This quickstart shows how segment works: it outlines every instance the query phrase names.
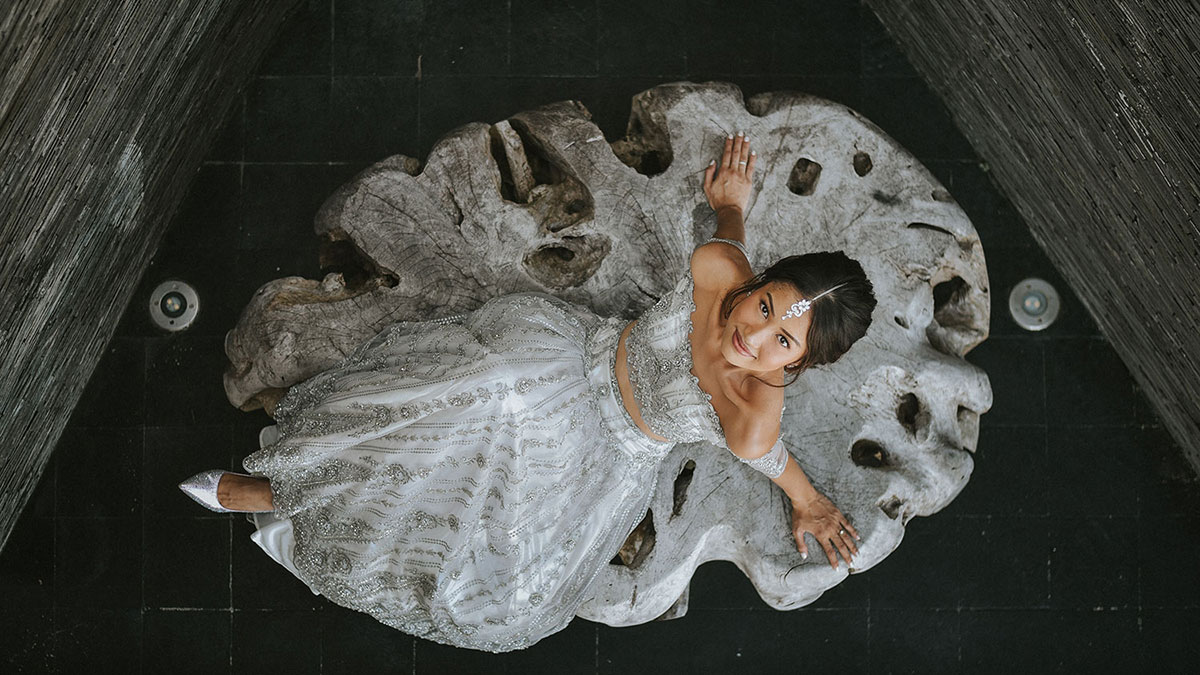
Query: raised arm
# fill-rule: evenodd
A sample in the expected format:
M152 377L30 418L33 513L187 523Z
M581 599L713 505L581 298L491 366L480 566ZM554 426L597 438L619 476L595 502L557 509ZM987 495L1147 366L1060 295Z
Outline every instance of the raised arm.
M752 189L753 174L757 153L750 150L748 137L739 131L737 136L730 135L726 140L722 160L711 162L705 173L704 190L710 206L717 214L718 225L714 237L734 240L745 244L744 215Z

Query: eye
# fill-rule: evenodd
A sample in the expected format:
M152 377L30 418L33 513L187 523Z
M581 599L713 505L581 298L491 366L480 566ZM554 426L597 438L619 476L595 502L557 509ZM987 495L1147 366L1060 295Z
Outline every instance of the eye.
M780 334L778 336L780 340L780 344L786 349L790 347L790 344L786 337ZM768 313L768 308L767 304L760 299L760 309L762 309L765 317Z

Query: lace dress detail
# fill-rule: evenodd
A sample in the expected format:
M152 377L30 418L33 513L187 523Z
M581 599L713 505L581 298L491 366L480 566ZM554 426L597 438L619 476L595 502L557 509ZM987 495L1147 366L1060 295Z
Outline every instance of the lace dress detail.
M643 420L654 433L676 442L708 441L721 447L728 448L719 418L711 403L712 396L701 389L698 377L692 374L693 360L690 337L694 327L691 316L695 312L694 283L690 267L677 284L640 317L625 340L631 384L636 404Z
M246 472L270 478L275 512L255 515L259 529L251 538L311 588L338 605L361 611L396 629L440 643L495 652L524 648L565 627L588 596L588 588L645 513L654 491L655 468L674 444L654 441L628 421L613 374L616 346L626 319L599 317L583 307L533 291L495 297L473 312L431 321L401 321L386 328L333 367L292 387L275 408L277 424L259 437L263 447L242 461Z

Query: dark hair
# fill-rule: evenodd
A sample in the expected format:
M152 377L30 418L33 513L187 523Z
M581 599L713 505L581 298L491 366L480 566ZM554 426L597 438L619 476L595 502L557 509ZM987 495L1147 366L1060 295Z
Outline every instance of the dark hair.
M807 352L797 361L784 367L784 372L798 375L811 366L834 363L868 330L876 303L872 286L859 263L840 252L821 251L783 258L726 294L721 305L721 315L727 320L740 296L746 296L774 281L790 283L803 297L810 299L844 282L848 283L816 300L811 306L812 318L806 338ZM794 383L795 377L783 386Z

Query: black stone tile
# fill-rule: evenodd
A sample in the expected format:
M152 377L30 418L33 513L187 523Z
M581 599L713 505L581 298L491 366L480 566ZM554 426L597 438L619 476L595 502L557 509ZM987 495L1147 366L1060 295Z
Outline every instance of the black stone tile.
M320 265L318 247L311 248L282 249L274 248L239 251L235 254L235 271L231 281L234 304L239 314L244 311L259 290L268 283L291 276L297 276L312 280L320 280L324 277ZM234 424L240 424L245 414L235 409ZM236 323L230 323L229 328L233 328Z
M54 646L55 636L52 608L30 608L13 606L0 613L0 670L6 673L22 673L39 674L65 672L58 669Z
M1046 495L1049 485L1047 478L1048 459L1045 439L1046 429L1040 426L999 426L983 424L981 428L976 451L972 456L974 466L967 484L948 506L938 513L937 517L961 515L983 516L988 515L1047 515ZM1016 485L1023 486L1018 492L1012 488Z
M1139 672L1137 612L1133 610L1106 611L1021 609L964 611L960 617L963 672L969 672Z
M781 636L776 642L765 635L761 638L769 648L777 652L781 671L791 673L808 671L819 672L828 669L841 673L869 673L870 635L868 609L816 609L804 608L780 614Z
M1143 389L1136 379L1133 386L1134 412L1135 422L1140 425L1165 426L1163 420L1157 407L1151 400L1147 391Z
M259 78L250 83L246 103L245 160L255 162L323 162L329 160L332 147L330 120L330 79L321 77L281 77L277 78Z
M143 654L144 672L206 675L218 673L230 673L231 617L229 611L203 610L166 610L146 609L143 618Z
M703 81L696 76L719 75L723 76L775 72L772 67L773 61L784 63L790 55L790 50L781 50L777 59L774 55L773 30L778 20L769 12L734 6L714 0L699 0L688 3L681 14L684 23L679 27L678 40L687 47L687 73L690 80ZM785 41L789 39L788 33L781 31L778 40ZM782 11L787 5L779 4L775 11Z
M1141 612L1142 672L1188 673L1195 669L1200 660L1200 641L1195 639L1200 633L1200 612L1195 610L1146 608Z
M163 608L201 608L208 609L229 608L231 604L230 579L230 519L168 518L147 516L144 523L143 540L145 544L143 597L146 607Z
M1048 534L1048 522L1046 518L998 517L960 518L957 547L961 561L961 607L973 609L998 608L1024 608L1046 606L1049 598L1048 565L1051 546ZM964 644L968 640L964 631Z
M595 0L514 0L510 5L511 24L510 71L514 74L544 76L594 76L598 74L597 37L597 4Z
M226 521L229 515L207 510L178 488L178 484L198 473L211 469L237 470L228 463L229 457L230 427L226 425L209 426L200 425L172 427L145 427L142 492L146 517L205 518Z
M123 518L56 518L55 569L54 592L56 609L74 612L79 609L142 609L142 518L127 517Z
M203 164L193 178L187 194L156 252L156 256L166 260L177 261L179 257L169 255L172 250L187 252L203 247L227 250L235 244L240 233L242 202L242 167L237 164Z
M144 377L144 347L142 338L115 336L107 345L68 421L68 427L135 427L140 425L143 415Z
M932 609L896 608L896 609L872 609L870 636L870 670L874 673L912 673L917 674L958 672L960 643L959 628L959 611L954 609Z
M6 612L21 609L49 609L53 603L54 537L54 522L52 518L34 517L28 507L19 517L0 554L0 597L4 598Z
M374 163L395 154L415 155L418 148L417 102L419 81L410 77L335 77L332 84L330 111L331 128L336 130L330 156L332 160Z
M957 161L950 164L950 179L941 181L968 216L978 232L985 251L990 255L995 249L1010 248L1040 248L1027 225L1010 201L994 181L994 175L986 163L978 161ZM1045 255L1039 255L1036 262L1045 267ZM941 162L930 162L931 166Z
M682 0L665 0L653 3L639 2L635 0L599 0L597 9L599 74L603 76L622 77L648 76L660 80L667 79L674 80L683 79L687 66L686 61L688 45L686 40L672 39L664 35L664 30L683 27L689 19L690 4Z
M321 206L343 185L355 176L367 163L325 165L254 165L246 167L245 180L246 195L240 235L234 246L240 251L277 248L311 250L315 259L320 240L314 228L315 218Z
M60 606L54 609L55 637L54 647L58 673L141 673L141 658L143 643L143 627L140 609L87 609L65 608Z
M993 406L980 417L981 428L991 425L1039 425L1047 423L1044 382L1043 343L1035 341L993 338L983 342L967 354L965 358L971 364L979 367L987 374L993 393Z
M232 602L235 609L251 613L257 610L310 610L327 607L331 603L322 596L314 594L305 583L272 558L250 538L256 528L245 520L245 514L235 514L233 526L233 571Z
M218 129L205 158L205 162L238 162L242 161L245 144L245 107L246 95L244 90L236 95L225 112L222 126Z
M1137 468L1139 512L1143 520L1165 515L1200 516L1200 479L1178 444L1164 428L1155 426L1140 426L1131 432L1135 440L1127 447L1117 450L1121 455L1129 460Z
M160 247L145 271L118 327L118 335L149 338L179 335L184 333L214 335L221 334L237 315L229 304L227 280L232 268L233 248L232 244L220 247L195 245ZM156 287L169 280L180 280L191 286L197 293L199 300L199 309L192 324L182 332L170 332L150 322L149 305Z
M256 74L277 76L300 75L330 75L332 63L332 24L333 2L329 0L306 0L297 3L286 21L278 29L275 39L264 55Z
M222 375L228 363L224 354L223 335L179 335L170 337L147 340L147 398L146 421L148 425L165 426L228 425L237 419L238 411L229 401L225 392Z
M865 608L869 607L871 582L870 570L857 573L851 573L835 586L823 592L818 598L803 609L814 610L850 608Z
M1192 516L1167 516L1144 518L1139 521L1142 544L1138 548L1141 584L1141 603L1143 608L1190 608L1195 612L1200 606L1200 567L1197 563L1200 558L1200 517Z
M60 438L54 454L57 458L56 497L55 511L57 516L86 517L109 517L136 516L141 514L141 473L142 431L137 428L92 428L68 427Z
M1058 273L1054 266L1037 247L1021 248L1000 248L988 249L985 254L991 293L990 311L991 315L990 330L993 337L1017 337L1044 340L1071 337L1091 337L1100 338L1102 334L1086 308L1074 294L1070 286ZM1042 279L1058 291L1060 303L1059 313L1050 326L1038 331L1030 331L1019 325L1012 316L1009 307L1009 297L1016 285L1028 278Z
M523 77L499 78L475 76L425 77L421 82L420 141L419 157L424 161L438 140L460 126L473 122L491 124L509 118L517 113L560 101L579 100L591 111L596 105L597 78L557 77Z
M689 610L729 609L746 610L775 610L763 601L748 578L734 563L727 561L710 561L699 566L693 574L689 590L688 605Z
M1047 495L1048 509L1051 516L1137 516L1139 463L1145 458L1138 450L1139 435L1137 429L1121 427L1052 426L1047 429L1047 449L1049 461L1047 476L1050 489Z
M1048 417L1060 424L1132 425L1134 421L1132 394L1133 381L1125 365L1109 343L1102 339L1065 338L1046 342L1046 407Z
M285 672L299 675L307 673L317 674L321 673L321 613L306 611L272 610L268 611L235 611L233 615L232 634L232 671L236 673L265 672Z
M481 3L468 0L441 0L425 4L424 23L421 30L421 76L458 75L480 75L501 76L509 73L511 28L508 3Z
M873 77L919 77L904 52L888 32L880 20L867 4L862 4L859 22L863 75Z
M57 455L52 453L42 470L36 486L22 508L22 514L40 518L50 518L55 516L55 507L57 488Z
M417 674L468 673L591 673L596 673L597 633L600 625L576 617L566 628L545 638L525 649L501 653L495 653L452 647L421 639L416 640L415 657Z
M960 595L959 581L966 571L960 562L959 549L959 528L954 518L936 517L916 518L909 521L899 547L866 573L870 577L871 608L957 608Z
M1138 608L1138 548L1143 544L1139 542L1137 519L1133 517L1115 518L1078 518L1056 519L1050 520L1049 533L1052 546L1050 558L1050 604L1055 607L1087 609Z
M781 631L781 614L777 612L733 612L721 610L692 610L681 618L621 628L599 627L599 673L664 672L743 672L766 673L794 672L795 661L788 659L789 649L798 646L795 638L789 634L787 641ZM823 616L856 610L832 610L819 613ZM664 648L665 644L680 648ZM865 635L865 615L862 622Z
M730 36L739 40L744 48L757 48L759 41L770 35L771 44L770 73L795 73L809 75L828 75L837 74L858 76L861 72L861 35L860 5L856 2L817 0L802 0L798 2L771 3L760 9L756 8L766 25L766 33L735 33Z
M972 160L976 157L975 151L954 124L945 106L920 78L862 77L861 82L860 105L859 112L875 124L910 153L923 162L934 159L949 159Z
M359 675L363 673L411 673L413 666L413 644L414 638L378 621L366 613L340 608L319 612L321 627L321 658L323 675Z
M422 28L425 22L425 8L428 3L423 0L357 0L353 2L336 3L334 11L333 62L333 75L415 76L418 68L418 57L422 48Z

